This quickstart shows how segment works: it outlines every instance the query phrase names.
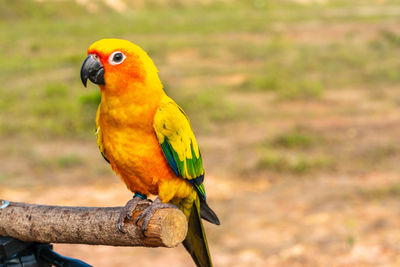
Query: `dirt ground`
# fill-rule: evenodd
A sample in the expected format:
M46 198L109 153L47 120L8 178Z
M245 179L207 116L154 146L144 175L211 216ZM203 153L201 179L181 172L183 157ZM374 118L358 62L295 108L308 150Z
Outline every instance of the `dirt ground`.
M323 103L300 102L289 105L280 104L281 112L296 113L300 110L314 112L316 116L281 120L268 119L252 125L232 124L218 136L198 136L203 149L207 172L206 185L209 202L220 217L222 224L218 227L205 223L215 266L395 266L400 264L400 221L398 159L397 147L383 156L371 154L371 160L358 156L371 147L376 148L395 140L399 132L399 109L383 110L376 99L367 98L360 92L349 91L347 97L334 93L326 95ZM0 194L4 199L47 204L108 206L123 205L132 195L111 171L98 153L95 142L81 143L72 141L42 142L21 149L16 140L4 140L3 153L8 151L8 157L1 160L0 167L5 175L12 175L11 186L0 189ZM314 132L325 133L326 138L333 136L324 149L338 160L333 168L315 170L300 175L282 172L267 172L254 169L252 161L241 166L239 171L235 166L257 150L253 146L270 133L270 129L280 131L305 122ZM193 266L188 255L181 246L174 249L116 248L100 246L70 245L56 245L56 250L66 255L82 259L96 266L164 266L165 262L173 266ZM28 159L32 156L45 162L50 158L56 158L72 152L80 158L79 162L73 162L60 172L60 167L51 168L45 163L33 163ZM361 100L369 114L337 115L344 106L351 107ZM244 100L256 107L261 100L259 96L250 96ZM260 131L250 139L243 138L250 127ZM269 112L268 107L259 104L260 111ZM36 180L28 180L24 176L33 176ZM239 159L233 155L242 155Z
M153 22L147 12L137 16L144 26L133 35L130 28L120 30L122 36L142 41L154 57L166 88L189 115L203 156L206 174L205 185L209 204L219 216L222 225L216 227L204 221L214 266L335 266L339 267L384 266L400 266L400 116L399 9L396 1L375 1L369 6L339 7L344 1L295 1L302 3L317 2L317 7L291 9L272 4L268 19L257 9L268 1L254 1L254 6L249 7L236 1L219 1L217 5L197 10L193 7L181 8L178 2L170 28L162 28L170 14L161 8L155 9L160 19ZM36 40L34 19L32 29L21 21L16 31L7 32L10 39L26 38L15 45L15 50L27 53L17 58L13 43L1 42L5 59L1 63L0 115L0 199L43 204L82 206L122 206L133 196L100 156L95 138L84 125L94 122L94 109L83 114L90 116L89 120L82 119L81 106L71 104L82 100L82 90L78 75L83 50L78 46L97 38L93 29L99 23L97 15L78 17L83 22L76 26L68 18L76 12L72 9L64 23L54 24L45 21L50 33L40 33L50 39ZM195 266L182 246L173 249L157 248L128 248L56 244L54 249L62 254L83 260L94 266ZM63 47L66 30L77 34L68 49ZM105 1L118 12L126 1ZM125 25L124 17L113 14L117 27ZM25 62L31 56L31 69L18 71ZM66 62L53 66L52 61L61 54ZM320 13L316 11L325 3L335 2ZM80 5L94 6L92 1L78 1ZM236 3L239 8L231 10L225 3ZM103 35L113 33L115 29L107 28ZM36 63L34 55L41 58L44 63ZM248 20L245 24L234 15Z

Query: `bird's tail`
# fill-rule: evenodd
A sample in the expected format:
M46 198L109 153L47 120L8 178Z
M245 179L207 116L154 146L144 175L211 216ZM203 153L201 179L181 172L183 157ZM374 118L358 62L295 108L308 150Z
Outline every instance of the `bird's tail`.
M212 262L205 233L200 214L200 201L198 195L192 206L188 224L188 231L186 239L183 241L183 245L190 254L198 267L213 267Z

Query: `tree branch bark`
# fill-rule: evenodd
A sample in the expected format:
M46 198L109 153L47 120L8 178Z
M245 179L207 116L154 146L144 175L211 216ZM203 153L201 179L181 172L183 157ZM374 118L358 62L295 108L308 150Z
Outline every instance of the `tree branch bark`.
M105 208L93 207L70 207L37 205L15 202L11 202L8 206L0 210L0 236L9 236L26 242L30 241L44 243L66 243L119 246L170 247L174 247L183 241L186 236L187 230L187 223L186 218L180 210L167 208L157 210L152 217L144 236L141 231L141 221L137 227L134 222L136 218L147 205L145 204L138 205L133 214L133 221L125 224L124 228L125 234L118 231L117 222L122 207L109 207Z

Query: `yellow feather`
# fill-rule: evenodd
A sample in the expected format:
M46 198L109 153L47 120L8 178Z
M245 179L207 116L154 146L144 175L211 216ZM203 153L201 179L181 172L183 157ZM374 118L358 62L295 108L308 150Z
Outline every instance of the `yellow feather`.
M95 123L96 125L96 132L97 144L100 151L102 155L106 158L107 158L104 147L102 133L100 126L99 120L100 118L100 104L97 110Z
M192 159L193 157L191 145L197 158L201 156L199 150L189 119L185 113L172 99L167 96L164 96L161 101L159 108L154 117L154 126L158 141L161 145L165 140L167 138L172 147L176 152L178 154L179 160L184 162L184 173L180 174L184 177L191 177L188 171L187 166L186 159ZM204 174L204 170L201 170L201 174Z

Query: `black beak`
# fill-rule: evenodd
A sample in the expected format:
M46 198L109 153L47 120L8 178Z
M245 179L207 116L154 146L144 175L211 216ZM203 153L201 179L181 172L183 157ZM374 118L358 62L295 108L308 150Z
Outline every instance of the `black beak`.
M104 69L100 61L92 54L90 54L84 61L81 68L81 81L86 88L87 84L87 79L88 79L94 83L100 85L105 85L104 76Z

